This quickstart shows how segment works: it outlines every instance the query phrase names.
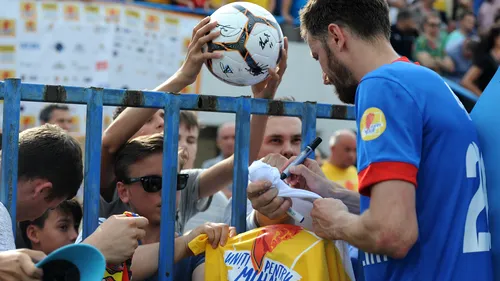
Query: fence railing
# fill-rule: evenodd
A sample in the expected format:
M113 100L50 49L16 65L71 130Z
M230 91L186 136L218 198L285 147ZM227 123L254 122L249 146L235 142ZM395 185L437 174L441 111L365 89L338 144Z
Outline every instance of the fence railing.
M121 106L163 108L165 112L163 164L162 186L176 186L177 177L179 114L180 110L185 110L236 113L236 125L231 224L236 227L238 233L246 231L246 189L248 181L248 172L250 133L250 119L252 114L263 115L294 116L302 118L302 148L316 137L316 119L333 119L354 120L355 116L354 108L349 106L322 104L311 102L291 102L257 99L244 96L240 97L229 97L186 94L180 95L156 92L46 85L26 84L17 79L8 79L0 83L0 99L4 99L1 181L0 201L5 205L11 214L14 234L16 230L16 210L19 122L21 101L46 102L77 104L87 104L84 170L84 197L83 240L98 227L98 218L100 191L100 168L103 106ZM161 206L160 244L167 245L160 247L158 276L160 280L172 280L174 260L175 201L177 189L164 189L162 193L162 202L170 202Z

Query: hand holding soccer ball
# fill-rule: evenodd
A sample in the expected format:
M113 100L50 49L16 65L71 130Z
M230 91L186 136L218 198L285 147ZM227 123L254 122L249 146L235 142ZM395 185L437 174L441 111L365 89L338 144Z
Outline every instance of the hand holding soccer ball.
M283 54L284 38L280 27L273 15L258 5L246 2L235 2L221 7L210 16L211 22L208 26L216 28L207 36L207 52L213 54L222 52L222 57L215 57L207 59L206 64L211 73L219 79L231 85L242 86L255 85L276 74L281 77L280 73L272 73ZM270 74L269 69L272 69Z

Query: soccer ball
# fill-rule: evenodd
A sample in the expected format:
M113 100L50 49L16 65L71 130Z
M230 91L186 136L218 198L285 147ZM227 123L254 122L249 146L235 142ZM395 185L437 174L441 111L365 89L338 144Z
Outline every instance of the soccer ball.
M221 80L229 84L237 86L247 86L256 84L264 80L269 76L268 69L276 67L281 55L281 51L283 47L283 35L280 27L273 15L265 9L255 4L246 2L236 2L226 5L215 11L211 16L211 21L217 21L217 28L222 33L214 40L207 44L207 52L222 51L224 56L220 59L210 59L205 62L211 73Z

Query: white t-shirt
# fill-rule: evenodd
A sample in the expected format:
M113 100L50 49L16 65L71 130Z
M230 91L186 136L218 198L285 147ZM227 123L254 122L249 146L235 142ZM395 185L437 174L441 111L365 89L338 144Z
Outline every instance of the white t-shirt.
M5 207L1 202L0 205L0 251L16 250L12 229L12 226L11 217L9 213Z

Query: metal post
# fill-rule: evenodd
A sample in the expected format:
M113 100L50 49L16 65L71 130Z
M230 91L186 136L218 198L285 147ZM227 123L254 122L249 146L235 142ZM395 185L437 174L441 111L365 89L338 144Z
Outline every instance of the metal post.
M302 115L302 141L301 146L303 151L315 138L316 136L316 120L317 110L315 102L304 102L304 109ZM316 153L312 152L309 158L315 159L315 154Z
M84 200L83 233L82 237L84 239L94 232L98 225L98 221L100 197L100 175L101 153L102 124L103 116L103 89L91 88L85 90L88 97L86 119L86 138L85 147Z
M6 207L10 214L12 222L13 233L15 238L16 232L16 213L17 193L18 171L18 161L20 112L21 90L21 79L7 79L5 82L4 92L3 121L1 177L1 185L0 200Z
M160 237L159 263L158 276L160 281L169 281L173 280L174 259L174 250L176 206L176 196L178 157L178 145L180 101L180 97L172 94L165 94L164 111L165 111L164 142L162 170L162 201L161 214Z
M250 138L251 99L246 97L240 97L237 102L238 104L236 115L235 150L234 148L233 182L232 203L232 213L231 224L236 227L237 233L241 233L246 231L246 203L247 199L246 194L246 188L248 184L248 168L249 160Z

